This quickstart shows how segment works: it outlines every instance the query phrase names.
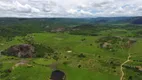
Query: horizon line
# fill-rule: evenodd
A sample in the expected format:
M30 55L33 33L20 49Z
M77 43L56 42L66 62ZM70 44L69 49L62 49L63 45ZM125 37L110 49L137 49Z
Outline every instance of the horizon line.
M130 17L142 17L142 16L100 16L96 17L0 17L1 18L28 18L26 19L30 18L28 19L33 18L114 18L127 17L125 18Z

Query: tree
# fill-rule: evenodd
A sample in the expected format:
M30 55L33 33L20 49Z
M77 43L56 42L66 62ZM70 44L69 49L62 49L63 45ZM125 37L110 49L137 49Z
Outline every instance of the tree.
M24 43L34 45L35 44L34 37L33 35L28 35L23 38Z
M129 76L128 80L133 80L132 77L133 76Z

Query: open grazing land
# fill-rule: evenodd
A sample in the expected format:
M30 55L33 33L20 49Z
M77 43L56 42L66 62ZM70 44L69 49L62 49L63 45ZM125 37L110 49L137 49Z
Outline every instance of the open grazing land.
M78 19L72 18L28 18L30 19L24 18L0 18L0 80L50 80L52 71L59 70L65 73L66 80L142 80L142 17L120 17L122 18L116 17L106 18L76 18Z

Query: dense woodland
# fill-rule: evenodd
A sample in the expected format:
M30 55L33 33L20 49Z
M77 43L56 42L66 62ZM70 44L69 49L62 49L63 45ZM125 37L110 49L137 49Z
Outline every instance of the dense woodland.
M48 19L26 19L22 18L18 19L12 18L1 18L0 21L0 36L5 37L9 37L9 38L17 36L24 36L30 33L48 32L50 32L53 30L55 30L56 33L57 32L56 29L60 28L64 28L66 29L62 30L58 32L68 32L71 34L80 35L90 35L95 36L99 35L100 32L104 30L118 29L122 29L131 30L132 33L133 31L134 36L141 36L142 32L141 27L142 29L142 26L140 25L136 25L138 24L136 23L141 24L141 17L139 18L133 17L135 18L127 18L123 17L121 18L100 18L94 19L96 18L86 19L58 19L54 18ZM104 20L108 20L106 22L102 21ZM122 22L123 20L124 22ZM121 24L123 23L123 25Z

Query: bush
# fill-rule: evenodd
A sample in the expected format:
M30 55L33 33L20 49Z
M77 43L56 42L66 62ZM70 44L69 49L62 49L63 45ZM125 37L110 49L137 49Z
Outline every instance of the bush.
M54 54L53 59L57 61L59 58L59 57L55 55Z
M85 58L86 56L82 53L77 56L80 58Z
M78 65L78 68L81 68L81 65Z
M3 66L3 65L0 61L0 70Z
M35 53L36 57L44 57L46 55L50 56L50 55L54 54L54 50L50 47L45 46L41 44L34 44L35 49Z

